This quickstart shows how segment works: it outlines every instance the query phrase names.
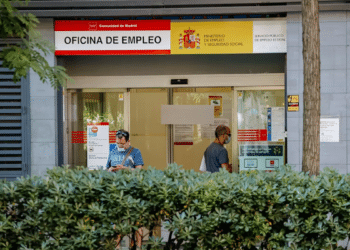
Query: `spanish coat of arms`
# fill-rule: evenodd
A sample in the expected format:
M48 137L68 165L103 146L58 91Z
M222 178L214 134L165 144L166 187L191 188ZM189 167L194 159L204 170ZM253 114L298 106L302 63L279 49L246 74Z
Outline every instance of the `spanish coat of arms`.
M193 48L199 49L200 47L200 41L199 34L195 35L195 30L191 30L190 27L188 30L184 30L184 35L180 34L179 43L179 49L184 49L182 48L189 49L195 49Z

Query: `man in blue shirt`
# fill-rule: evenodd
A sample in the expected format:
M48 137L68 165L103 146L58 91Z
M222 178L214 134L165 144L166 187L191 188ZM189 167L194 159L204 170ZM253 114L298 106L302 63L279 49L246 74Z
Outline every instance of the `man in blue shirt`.
M117 131L116 136L116 143L117 145L109 154L106 167L108 171L113 172L118 171L124 169L129 169L133 170L137 168L141 169L144 164L140 150L136 148L130 147L129 132L122 129ZM124 158L126 158L125 160L124 162Z
M226 149L223 145L229 143L231 139L231 135L230 128L226 126L222 125L220 125L216 128L215 133L215 137L216 135L215 141L210 144L206 150L204 154L205 161L206 167L206 171L213 173L218 172L222 168L224 168L231 172L231 164L229 164L229 162L228 153Z

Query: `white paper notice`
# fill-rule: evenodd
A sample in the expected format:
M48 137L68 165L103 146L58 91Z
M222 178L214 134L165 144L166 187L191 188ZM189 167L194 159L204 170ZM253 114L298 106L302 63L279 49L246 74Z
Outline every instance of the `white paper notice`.
M339 118L321 118L320 121L320 142L339 142Z
M87 159L88 157L87 163L89 170L104 169L106 165L109 153L109 123L99 123L95 124L87 124Z
M174 125L174 127L175 133L174 131L175 139L174 143L183 142L193 142L194 126L195 125Z
M285 135L284 130L285 132L285 108L283 107L272 107L271 110L271 141L276 141L283 140L284 142Z
M214 124L206 125L201 125L202 132L201 130L202 139L203 138L214 138L215 136L215 131L217 126L222 125L229 127L229 119L221 118L215 118L214 120Z

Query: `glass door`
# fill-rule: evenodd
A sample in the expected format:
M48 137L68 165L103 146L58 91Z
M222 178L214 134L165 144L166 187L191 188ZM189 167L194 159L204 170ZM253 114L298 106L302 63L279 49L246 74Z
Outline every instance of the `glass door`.
M87 125L90 123L109 123L109 141L113 146L115 142L115 135L116 131L125 127L124 112L125 107L124 106L126 89L84 89L82 90L77 90L69 91L68 98L69 96L68 125L68 164L72 166L87 166Z
M184 169L194 169L195 171L199 171L199 167L205 150L215 139L215 129L218 125L223 124L227 126L232 130L233 91L231 87L218 87L214 88L173 88L173 105L214 105L214 117L215 123L211 125L192 124L190 125L173 125L173 138L174 162L179 165L183 165ZM224 145L228 152L230 164L232 161L232 141L228 144Z
M162 124L161 123L161 105L168 105L168 89L164 88L150 88L146 89L130 89L130 140L132 145L140 150L144 161L144 165L147 169L148 166L156 167L158 169L165 169L167 166L167 126Z
M238 143L236 151L239 159L239 170L262 170L271 171L285 164L285 102L284 89L264 89L245 89L237 90L237 139Z

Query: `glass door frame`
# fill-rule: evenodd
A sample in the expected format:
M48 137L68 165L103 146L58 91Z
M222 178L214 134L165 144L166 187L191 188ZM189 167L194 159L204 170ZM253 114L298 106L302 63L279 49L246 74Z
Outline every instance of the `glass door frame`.
M242 87L233 87L234 94L233 101L233 125L232 132L234 144L233 143L232 150L233 150L232 154L234 161L232 162L232 166L234 171L238 172L239 168L238 166L239 164L238 140L238 92L241 91L258 90L256 91L262 90L260 91L267 90L285 90L285 86L283 85L278 85L274 86L262 86ZM285 123L287 122L285 116ZM285 154L285 158L287 157Z
M73 95L79 92L124 92L124 127L127 131L130 127L130 94L127 88L85 88L83 89L64 89L63 94L64 98L63 103L64 103L63 114L63 144L64 142L63 149L63 164L66 165L74 164L73 153L72 137L71 137L73 129L72 126L72 122L75 118L74 115L76 115L73 110L74 109L73 105L78 103L76 94L73 101Z
M64 145L64 164L66 165L73 162L73 156L71 139L72 129L71 122L74 118L73 107L72 94L80 91L89 92L104 92L108 91L115 92L124 92L124 128L129 131L130 127L130 88L105 88L101 89L95 88L91 88L87 89L64 89L64 108L63 121L64 131L63 135ZM272 85L270 86L261 86L239 87L231 86L233 98L232 105L232 146L232 165L234 171L238 171L238 165L239 161L238 154L238 116L237 118L238 110L238 92L246 90L285 90L285 85ZM173 125L166 125L166 132L167 164L174 163L174 142ZM168 100L168 104L173 104L173 89L178 87L172 86L167 87ZM202 88L214 87L212 88L221 87L229 87L225 85L223 86L184 86L184 88ZM137 89L137 87L131 89Z

